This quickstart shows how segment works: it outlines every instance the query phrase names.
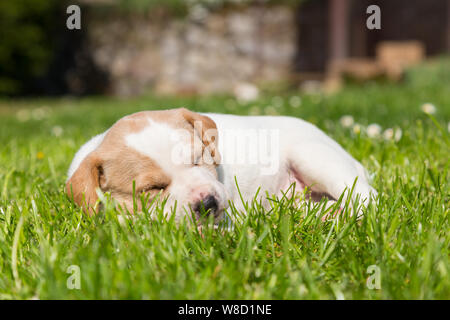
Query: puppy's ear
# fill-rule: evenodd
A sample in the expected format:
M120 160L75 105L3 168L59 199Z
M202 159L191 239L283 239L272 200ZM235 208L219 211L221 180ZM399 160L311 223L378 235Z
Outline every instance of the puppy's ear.
M100 185L100 181L103 177L102 160L96 153L91 153L83 160L77 170L73 174L66 184L66 193L76 204L82 207L84 211L90 214L96 212L95 204L98 198L96 190Z
M182 114L185 119L194 129L201 138L205 148L204 152L208 151L212 158L214 165L218 165L221 160L221 156L218 150L218 132L216 124L212 119L207 116L202 115L184 108L180 109Z

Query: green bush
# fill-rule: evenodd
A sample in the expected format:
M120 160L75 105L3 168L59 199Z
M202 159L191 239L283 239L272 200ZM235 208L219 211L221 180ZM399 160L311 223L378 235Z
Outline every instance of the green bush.
M24 93L31 89L33 80L43 75L46 71L51 60L53 48L52 33L55 23L55 14L57 14L62 2L55 0L18 0L14 1L0 1L0 37L1 41L0 50L0 95L15 95Z
M410 85L416 87L434 87L442 85L444 83L450 85L450 56L442 56L424 63L407 70L405 77L406 82Z

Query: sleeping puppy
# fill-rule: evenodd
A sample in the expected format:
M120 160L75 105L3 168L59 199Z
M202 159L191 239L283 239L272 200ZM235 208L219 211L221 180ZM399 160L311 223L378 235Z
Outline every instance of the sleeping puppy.
M135 208L142 211L142 195L150 203L154 198L165 201L165 210L177 220L193 213L198 218L204 215L213 216L215 222L221 221L231 200L238 210L245 211L243 202L252 201L255 197L266 207L270 206L269 195L278 197L307 189L307 200L319 201L323 196L335 202L344 192L354 200L358 196L365 206L377 193L369 184L364 167L333 140L313 125L297 118L280 116L240 116L220 114L200 114L182 108L169 110L140 112L122 118L107 131L89 140L76 154L69 169L66 190L69 197L88 212L95 212L98 208L98 191L110 193L112 198L124 209L133 212ZM355 182L354 193L344 191L351 189Z

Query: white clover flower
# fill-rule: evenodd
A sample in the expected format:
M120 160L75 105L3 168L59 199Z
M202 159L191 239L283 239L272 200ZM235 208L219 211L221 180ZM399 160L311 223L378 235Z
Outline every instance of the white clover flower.
M254 100L256 100L259 96L259 90L255 85L248 83L241 83L237 85L234 88L233 92L236 98L241 102L248 102Z
M402 130L399 128L394 128L396 129L391 128L387 128L383 133L383 138L386 140L393 140L396 142L397 142L401 139L402 135Z
M450 122L449 121L447 127L449 134L450 132Z
M381 133L382 129L381 126L375 123L374 124L370 124L367 128L367 133L368 137L373 138L374 138L378 137Z
M402 130L400 128L396 128L395 131L394 137L394 141L398 142L401 139L402 135Z
M289 103L291 107L296 108L300 107L302 102L302 100L300 96L293 96L289 99Z
M361 125L360 125L357 123L353 125L352 129L355 134L357 134L361 133Z
M386 140L392 140L394 137L394 129L390 128L386 129L383 133L383 138Z
M42 107L32 110L31 115L31 117L35 120L43 120L48 114L48 110L46 108Z
M277 108L278 108L282 107L284 102L282 97L278 96L274 96L276 97L273 97L271 101L273 105Z
M429 103L426 103L422 105L421 108L422 111L427 114L435 114L436 112L436 108L433 104Z
M61 136L63 132L63 128L59 126L54 126L51 131L52 131L52 134L57 137Z
M345 115L340 118L340 123L344 128L348 128L352 126L354 123L354 118L350 115Z

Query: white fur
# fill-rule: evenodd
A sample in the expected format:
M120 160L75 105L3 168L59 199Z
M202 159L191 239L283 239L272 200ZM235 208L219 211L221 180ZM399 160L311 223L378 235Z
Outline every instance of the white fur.
M200 166L196 167L187 164L191 162L190 157L191 148L187 148L190 144L190 132L186 130L177 130L164 123L158 123L148 118L149 125L139 132L128 134L125 138L126 144L140 153L149 157L158 164L159 167L163 169L165 173L171 177L172 182L169 190L170 194L165 205L170 209L177 201L178 215L180 216L185 214L185 207L200 200L209 194L214 195L218 202L219 210L221 213L227 205L228 196L223 184L220 183L211 172ZM197 142L194 154L201 157L201 143L196 136Z
M223 172L222 181L239 209L243 207L239 205L241 201L235 185L235 176L242 195L245 201L252 200L257 190L261 188L260 193L264 199L266 190L269 194L277 194L292 181L289 172L289 166L294 166L300 173L305 184L311 186L313 191L320 193L327 193L337 200L346 189L350 189L357 178L353 200L359 195L364 204L368 204L369 200L376 196L376 191L370 186L363 166L349 154L336 142L315 126L303 120L297 118L280 116L241 116L217 114L205 114L215 121L219 132L219 149L222 154L237 151L228 149L234 144L228 142L226 132L242 129L271 130L279 132L279 146L277 150L279 158L279 170L273 174L263 174L260 165L244 164L222 164L218 169Z

